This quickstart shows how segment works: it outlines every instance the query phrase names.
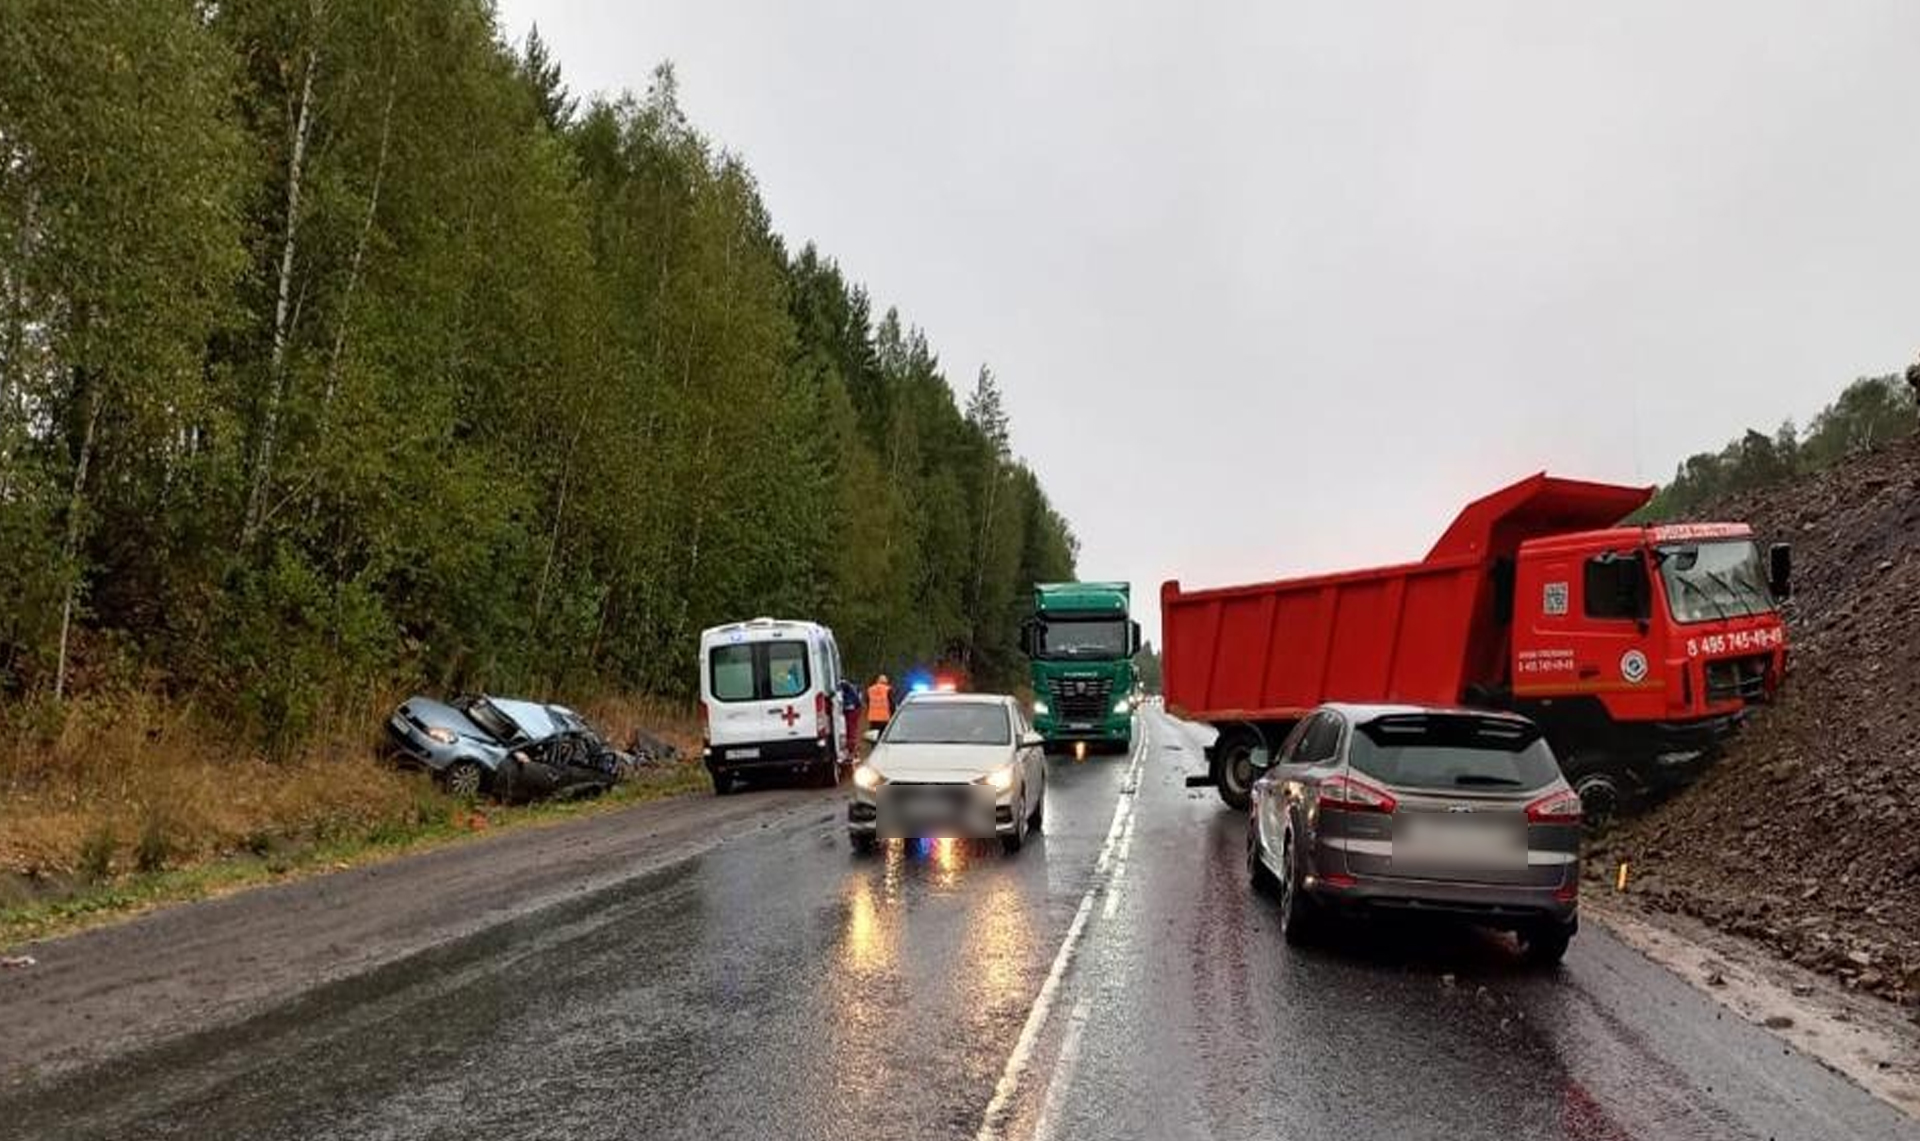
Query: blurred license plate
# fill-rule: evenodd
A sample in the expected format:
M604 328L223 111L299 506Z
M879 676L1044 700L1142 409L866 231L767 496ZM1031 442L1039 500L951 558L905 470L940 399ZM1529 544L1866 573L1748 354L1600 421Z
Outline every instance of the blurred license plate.
M761 750L757 747L728 749L725 754L728 759L753 759L761 757Z
M915 788L886 788L879 799L877 821L878 833L884 837L915 838L939 837L984 838L994 836L993 802L966 785L935 786Z
M1486 869L1516 869L1525 867L1527 853L1524 827L1510 820L1461 814L1434 814L1430 817L1407 813L1396 822L1393 845L1393 862L1401 863Z

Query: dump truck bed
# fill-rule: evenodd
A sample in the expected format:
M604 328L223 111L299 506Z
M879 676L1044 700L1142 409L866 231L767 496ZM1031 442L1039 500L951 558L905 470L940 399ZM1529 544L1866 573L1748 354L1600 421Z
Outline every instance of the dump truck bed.
M1324 700L1459 703L1474 684L1495 684L1504 679L1508 626L1498 617L1494 567L1531 538L1610 526L1645 502L1651 490L1569 480L1538 473L1467 505L1421 562L1187 592L1175 580L1162 585L1163 688L1169 708L1181 716L1213 722L1293 720Z

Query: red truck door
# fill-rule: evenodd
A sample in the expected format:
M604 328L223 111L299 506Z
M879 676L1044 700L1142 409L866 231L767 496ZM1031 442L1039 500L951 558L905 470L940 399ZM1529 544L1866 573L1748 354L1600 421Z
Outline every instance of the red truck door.
M1594 698L1616 718L1634 716L1622 707L1651 702L1649 715L1657 715L1664 676L1648 649L1650 590L1644 553L1636 532L1624 531L1608 538L1595 537L1579 547L1564 548L1551 543L1535 551L1523 545L1516 587L1513 693L1519 701L1581 697Z

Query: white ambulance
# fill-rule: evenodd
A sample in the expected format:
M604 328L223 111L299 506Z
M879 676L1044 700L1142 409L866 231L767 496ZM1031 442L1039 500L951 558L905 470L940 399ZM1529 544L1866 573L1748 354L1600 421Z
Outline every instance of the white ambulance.
M840 655L831 630L814 622L760 618L703 630L698 661L705 737L704 759L720 796L737 790L741 781L796 774L822 787L837 785L842 769L855 759L853 743L847 739L845 711L839 691L842 674Z

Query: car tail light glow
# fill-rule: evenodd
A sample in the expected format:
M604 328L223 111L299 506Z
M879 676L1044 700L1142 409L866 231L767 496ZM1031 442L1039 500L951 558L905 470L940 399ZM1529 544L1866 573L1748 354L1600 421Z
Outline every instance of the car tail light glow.
M1525 810L1528 822L1538 824L1578 824L1582 822L1583 812L1579 795L1570 790L1564 790L1545 795L1529 803Z
M1316 805L1322 811L1368 812L1390 814L1397 808L1397 800L1383 790L1350 776L1336 776L1320 783L1316 791Z
M1579 890L1579 881L1577 874L1565 884L1555 890L1554 897L1557 902L1569 903L1577 901Z

